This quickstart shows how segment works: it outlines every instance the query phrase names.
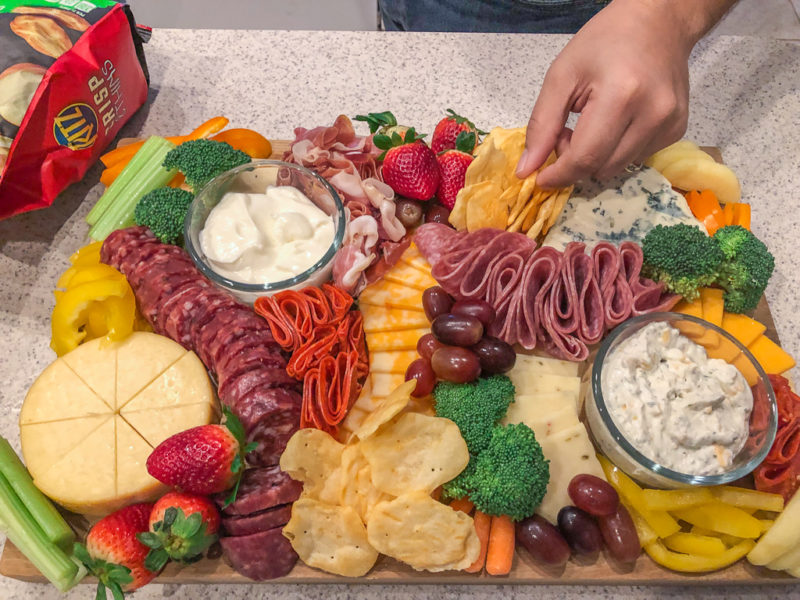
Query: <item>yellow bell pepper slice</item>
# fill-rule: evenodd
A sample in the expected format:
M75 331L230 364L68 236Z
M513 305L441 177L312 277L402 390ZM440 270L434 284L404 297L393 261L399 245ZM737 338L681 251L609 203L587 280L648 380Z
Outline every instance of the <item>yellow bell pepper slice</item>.
M692 525L697 525L721 533L743 538L759 538L762 532L762 526L759 520L740 509L720 502L683 509L671 512L675 517Z
M81 248L71 255L69 259L71 264L77 266L81 266L100 263L100 253L103 242L102 241L98 241L89 244Z
M645 552L658 564L672 570L684 572L705 572L717 570L731 565L747 554L755 545L755 541L747 539L715 556L705 556L694 554L686 554L673 552L667 549L660 540L644 546Z
M663 542L668 549L685 554L694 554L704 556L713 556L721 554L727 549L724 543L717 537L700 535L693 533L678 532L664 539Z
M633 507L656 533L659 538L665 538L680 530L680 526L676 520L665 511L654 511L649 509L644 498L642 489L631 479L609 461L605 456L597 455L607 480L616 490L625 503Z
M672 490L643 489L643 497L648 509L653 510L671 511L709 503L713 502L714 498L711 491L707 488L693 488L695 489Z
M87 334L85 327L89 311L93 303L115 297L123 301L109 303L109 332L116 340L132 330L135 313L135 301L126 280L122 278L91 281L77 285L62 293L56 295L57 299L52 315L51 322L52 330L51 347L59 357L77 347L85 338Z
M711 488L711 492L718 501L744 509L749 509L762 510L772 512L781 512L784 507L784 499L780 494L776 494L732 486L720 486Z
M68 290L84 283L106 279L123 281L127 282L126 278L119 271L108 265L100 263L81 267L71 267L67 272L76 269L62 288Z
M657 540L658 536L651 526L647 522L634 508L623 503L628 511L636 529L641 545L651 543Z
M741 542L743 538L721 533L695 525L691 527L690 532L693 534L719 538L727 547L731 547Z

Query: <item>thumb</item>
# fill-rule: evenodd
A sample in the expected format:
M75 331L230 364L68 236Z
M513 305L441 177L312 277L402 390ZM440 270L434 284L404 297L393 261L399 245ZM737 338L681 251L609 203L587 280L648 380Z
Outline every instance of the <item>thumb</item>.
M546 75L532 111L526 130L526 147L519 160L516 170L517 177L525 178L542 165L555 147L568 117L573 88L551 66Z

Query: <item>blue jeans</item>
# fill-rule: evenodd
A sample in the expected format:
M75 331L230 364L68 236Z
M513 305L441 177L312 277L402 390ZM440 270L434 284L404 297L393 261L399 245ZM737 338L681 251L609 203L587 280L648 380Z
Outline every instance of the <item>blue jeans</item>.
M574 33L611 0L379 0L380 7L385 29L391 31L503 32L526 33Z

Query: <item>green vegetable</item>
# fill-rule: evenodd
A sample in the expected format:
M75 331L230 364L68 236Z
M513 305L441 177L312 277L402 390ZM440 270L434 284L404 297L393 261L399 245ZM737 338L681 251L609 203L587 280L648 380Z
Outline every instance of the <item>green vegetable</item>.
M494 427L489 445L455 481L458 489L463 490L479 511L494 516L506 515L516 522L532 515L544 497L549 479L549 463L546 459L532 429L523 423Z
M713 237L724 256L724 260L720 266L716 284L725 290L724 301L726 311L740 313L755 309L769 281L774 269L774 258L764 243L748 230L738 225L724 227L718 230Z
M183 237L185 219L188 209L194 198L193 194L183 189L167 187L162 187L145 194L135 207L134 218L137 225L147 226L159 240L167 244L177 244Z
M164 186L174 177L176 171L164 168L162 164L169 151L175 148L174 144L160 137L152 136L147 140L101 197L87 216L86 220L92 227L88 235L95 240L103 240L114 230L134 225L134 210L136 205L143 196L151 191Z
M48 502L36 489L41 498L33 499L31 490L26 488L31 477L25 473L26 477L16 480L20 475L13 464L9 470L5 453L0 462L1 467L0 478L0 528L11 542L33 563L36 568L62 592L72 588L85 574L85 570L46 535L44 531L49 531L51 535L62 527L49 519L58 520L66 526L60 515L45 518L44 522L38 522L24 502L30 502L36 515L44 513L42 504ZM18 487L24 490L24 501L14 489Z
M642 243L643 257L642 275L656 281L663 282L669 291L679 294L689 301L695 300L699 295L699 288L709 286L716 281L718 268L724 257L717 244L700 229L686 224L677 224L672 226L658 225L648 232Z
M235 149L227 143L204 139L186 141L168 153L164 159L163 166L168 169L176 169L183 173L187 183L196 192L218 175L237 166L250 162L251 157L245 153Z
M0 472L33 518L40 526L47 539L67 552L71 551L75 538L73 531L53 505L34 484L30 475L6 439L0 437Z
M488 446L494 425L505 416L510 403L514 401L515 389L510 379L503 375L495 375L487 378L480 378L474 383L459 384L446 382L441 382L434 388L435 409L437 416L450 419L457 424L471 454L476 456Z

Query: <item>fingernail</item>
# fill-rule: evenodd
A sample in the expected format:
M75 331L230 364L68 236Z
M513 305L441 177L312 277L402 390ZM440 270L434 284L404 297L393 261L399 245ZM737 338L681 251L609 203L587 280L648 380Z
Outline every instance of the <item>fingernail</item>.
M522 178L526 177L533 171L534 165L531 164L534 158L531 152L526 148L525 148L518 162L516 169L516 174L518 178Z

